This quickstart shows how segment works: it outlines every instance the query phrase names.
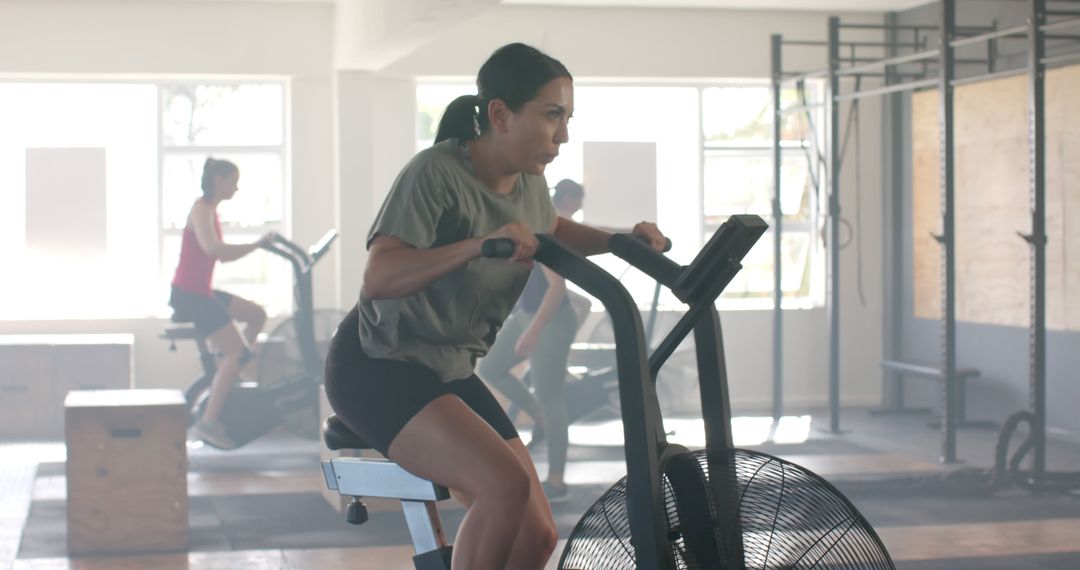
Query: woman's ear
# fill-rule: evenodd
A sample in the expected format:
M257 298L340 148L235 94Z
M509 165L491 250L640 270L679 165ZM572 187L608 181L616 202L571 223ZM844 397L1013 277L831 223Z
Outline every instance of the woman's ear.
M495 99L489 102L487 111L490 125L498 132L503 133L507 132L510 118L512 112L508 107L503 100Z

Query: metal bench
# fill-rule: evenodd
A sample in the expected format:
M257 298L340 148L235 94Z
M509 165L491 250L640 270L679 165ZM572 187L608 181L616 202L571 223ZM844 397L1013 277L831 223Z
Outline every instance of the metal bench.
M895 380L891 401L887 407L870 411L874 414L923 414L932 412L927 408L913 408L904 406L904 377L921 378L946 383L945 372L942 367L891 360L881 361L881 367L885 370L895 373ZM942 415L954 414L956 419L953 428L993 428L997 425L991 421L971 421L966 418L966 390L968 381L981 375L979 370L972 368L957 368L955 372L956 390L956 402L949 402L947 389ZM955 433L947 433L950 427L947 421L936 420L927 424L931 427L942 429L948 440L954 440ZM956 460L946 454L945 461L950 462Z

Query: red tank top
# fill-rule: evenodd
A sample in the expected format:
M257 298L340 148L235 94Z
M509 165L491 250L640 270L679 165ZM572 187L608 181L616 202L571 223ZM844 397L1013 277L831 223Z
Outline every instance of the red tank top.
M216 258L206 253L201 246L190 224L183 229L181 249L179 261L172 285L179 289L190 293L212 297L211 284ZM220 222L215 210L214 213L214 224L216 232L220 240L222 234Z

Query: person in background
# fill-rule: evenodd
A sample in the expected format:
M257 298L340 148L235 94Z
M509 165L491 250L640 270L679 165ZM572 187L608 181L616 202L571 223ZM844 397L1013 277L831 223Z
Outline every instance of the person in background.
M582 318L570 295L589 303L586 299L567 290L565 279L545 266L535 263L522 294L487 355L477 363L477 374L532 418L534 422L533 436L528 448L534 449L539 441L546 438L548 446L548 474L542 486L549 501L554 504L568 499L568 489L564 478L568 447L568 421L565 392L569 352ZM551 200L560 218L571 219L584 203L584 188L574 181L565 178L557 184ZM529 369L535 397L523 381L512 373L512 369L525 359L529 359Z
M171 286L170 304L175 312L173 321L193 322L195 328L204 334L219 357L208 400L202 416L192 429L197 438L217 448L230 449L236 445L228 436L220 418L227 397L244 364L252 358L254 344L267 319L266 311L254 302L223 291L212 289L213 272L218 261L227 262L242 258L272 239L272 232L252 243L232 244L223 242L217 208L221 202L232 198L238 192L239 168L230 161L207 158L204 164L201 182L202 196L195 200L188 215L183 232L179 262ZM238 320L243 326L242 333L233 322Z

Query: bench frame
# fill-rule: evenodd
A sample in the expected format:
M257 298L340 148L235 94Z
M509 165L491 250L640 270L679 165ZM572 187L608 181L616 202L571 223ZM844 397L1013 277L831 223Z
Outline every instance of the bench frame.
M893 382L890 402L883 408L871 410L872 414L880 415L889 414L930 414L930 408L911 408L905 406L904 395L904 381L907 376L942 382L947 387L944 369L939 367L893 360L881 361L881 368L889 373ZM994 428L996 424L990 421L971 421L966 418L966 392L968 381L981 376L980 370L972 368L957 368L953 379L956 383L956 402L949 401L952 390L946 389L943 414L946 420L931 422L929 426L942 428L945 438L954 438L955 434L948 433L949 429L964 428ZM942 462L955 462L955 458L943 457ZM955 422L947 421L950 415L956 418Z
M415 476L391 461L383 459L352 457L340 457L322 462L323 473L327 487L349 497L363 509L361 497L397 499L401 504L415 552L413 559L416 570L449 570L452 549L446 538L438 512L436 502L451 498L447 488Z

